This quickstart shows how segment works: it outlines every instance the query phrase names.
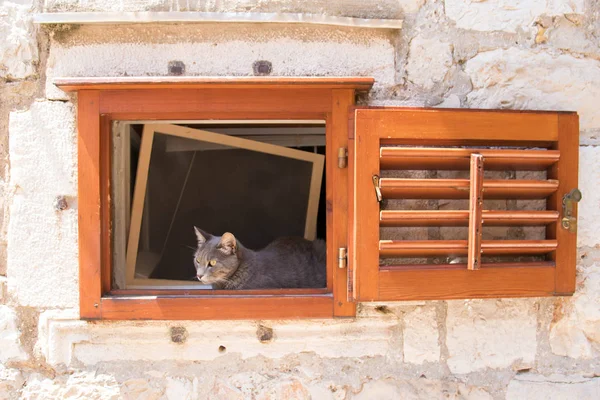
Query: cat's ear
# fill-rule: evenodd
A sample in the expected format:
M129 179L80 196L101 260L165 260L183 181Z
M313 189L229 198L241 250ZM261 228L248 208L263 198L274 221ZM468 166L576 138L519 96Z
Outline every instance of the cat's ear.
M204 232L195 226L194 225L194 229L197 239L197 243L200 245L205 243L210 237L210 235L205 232Z
M219 246L222 250L228 254L233 254L236 252L237 248L237 243L236 239L232 233L226 232L226 234L225 232L221 238L221 240Z

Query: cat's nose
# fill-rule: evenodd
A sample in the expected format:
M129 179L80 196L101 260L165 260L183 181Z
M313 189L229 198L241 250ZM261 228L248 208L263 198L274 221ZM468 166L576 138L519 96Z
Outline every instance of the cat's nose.
M203 275L198 275L196 276L199 281L201 281L201 279Z

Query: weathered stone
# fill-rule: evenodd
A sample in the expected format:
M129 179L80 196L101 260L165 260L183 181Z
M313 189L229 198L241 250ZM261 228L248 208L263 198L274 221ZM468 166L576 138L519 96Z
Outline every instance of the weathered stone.
M297 400L304 400L310 398L310 394L307 388L297 379L290 379L288 380L278 381L266 389L257 396L257 400L276 400L280 399Z
M481 52L465 64L465 72L470 75L475 89L467 96L469 106L476 108L497 108L547 110L574 110L579 113L581 129L600 128L600 111L596 105L600 94L600 61L589 59L581 59L568 55L554 56L544 52L535 52L513 48Z
M22 373L17 369L7 368L0 364L0 400L5 400L17 398L17 391L23 386L24 380Z
M155 400L159 399L163 395L163 391L156 388L151 387L149 383L146 379L129 379L122 384L120 390L120 394L123 400Z
M587 146L585 147L580 147L579 176L579 187L583 195L582 201L578 205L578 230L577 234L578 246L584 246L595 247L600 246L600 214L600 192L597 185L600 181L600 146Z
M407 75L409 81L421 86L427 91L443 80L452 64L452 45L437 39L431 39L423 37L417 37L411 40L408 61L406 68Z
M78 372L67 376L59 376L53 380L36 374L28 377L26 384L22 390L20 398L26 400L50 399L54 400L69 399L110 400L116 400L120 398L119 393L119 386L114 377L104 374L97 374L94 372Z
M517 363L521 365L529 365L534 362L537 344L536 335L536 317L534 311L534 302L529 300L469 300L465 301L449 301L447 315L447 344L449 355L447 362L452 373L463 374L487 368L505 368Z
M194 397L193 386L192 382L188 378L177 377L175 378L167 378L167 383L165 393L167 399L172 400L190 400Z
M32 22L32 16L30 12L31 5L17 4L6 0L0 7L0 48L0 78L10 79L11 80L27 78L35 74L35 67L38 60L38 51L36 37L36 30Z
M0 363L4 363L8 361L19 361L26 360L28 357L26 352L22 349L20 341L21 334L18 327L17 317L15 311L9 307L4 305L0 305Z
M600 264L596 263L591 266L580 269L581 275L579 288L572 298L564 301L562 317L551 325L550 336L550 344L553 353L574 358L592 358L594 354L593 348L600 352Z
M456 26L463 29L482 31L498 31L515 32L519 29L527 29L531 27L537 16L544 14L549 15L558 15L568 13L583 13L585 9L585 0L564 1L550 0L531 0L514 2L503 0L445 0L445 7L446 15L452 20L456 22Z
M13 193L8 230L8 255L7 268L9 277L8 288L21 305L44 307L66 307L78 305L77 210L72 208L64 211L56 211L53 206L54 199L59 195L76 196L76 149L75 142L74 109L71 103L41 101L33 103L28 111L11 113L9 129L11 171L10 188Z
M506 396L506 400L520 400L524 399L533 400L563 400L596 399L600 398L600 378L588 378L558 375L554 375L546 377L540 375L526 374L524 375L519 375L509 383Z
M404 318L404 327L403 331L404 343L404 360L411 363L420 364L427 361L432 362L438 361L440 356L440 348L438 342L439 337L437 324L436 311L433 307L419 307L412 311L407 313Z
M383 400L410 399L410 400L425 399L439 399L470 400L491 400L492 396L482 388L449 382L425 379L406 380L389 378L369 382L363 385L362 389L357 395L350 397L354 400L368 400L372 399Z

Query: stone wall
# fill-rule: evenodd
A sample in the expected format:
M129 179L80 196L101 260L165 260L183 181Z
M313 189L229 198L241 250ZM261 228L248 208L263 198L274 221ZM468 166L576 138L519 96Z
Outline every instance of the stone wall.
M600 399L600 229L600 194L596 188L600 180L600 6L596 0L395 0L334 2L323 0L121 0L11 0L0 5L0 224L0 398L51 399L79 398L94 399L284 399L396 399L401 398L496 399ZM273 75L369 75L378 81L373 91L359 100L364 104L488 108L577 110L581 119L580 186L585 198L580 205L577 293L569 298L412 302L361 305L356 320L308 321L178 322L84 322L78 320L76 157L74 122L76 100L52 86L51 78L61 76L166 75L169 60L183 60L189 75L252 75L252 62L263 59L273 62ZM405 20L401 32L300 25L204 24L187 25L37 26L30 21L34 12L87 11L184 11L289 12L370 18L396 18ZM57 196L65 196L70 207L61 211L54 207ZM273 337L266 341L263 332L271 328Z

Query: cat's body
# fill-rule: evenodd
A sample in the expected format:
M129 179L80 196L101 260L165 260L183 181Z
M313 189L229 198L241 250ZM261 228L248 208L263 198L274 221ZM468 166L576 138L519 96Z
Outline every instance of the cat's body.
M210 235L195 228L198 244L194 259L198 279L203 283L212 284L215 289L235 290L240 289L306 288L326 288L326 253L325 242L318 240L313 242L300 238L278 238L262 250L256 251L246 248L230 233L226 233L221 237Z

